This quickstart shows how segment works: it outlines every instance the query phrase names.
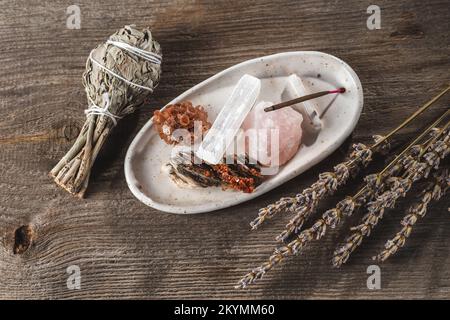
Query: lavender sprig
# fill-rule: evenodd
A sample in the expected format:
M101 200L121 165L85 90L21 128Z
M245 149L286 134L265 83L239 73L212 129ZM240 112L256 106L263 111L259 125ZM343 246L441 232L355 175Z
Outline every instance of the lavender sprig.
M301 200L294 206L290 208L295 214L286 226L284 230L275 238L281 242L286 240L292 235L296 233L301 229L303 225L316 210L320 201L326 196L334 193L337 189L348 181L350 176L356 175L361 168L367 166L372 160L373 152L371 148L363 144L357 144L353 145L354 151L350 154L350 158L345 162L339 164L334 167L334 172L326 172L319 175L319 180L310 187L304 190L300 195ZM380 150L388 149L390 145L386 144L380 145ZM383 139L382 137L376 135L375 140Z
M335 228L340 222L342 217L352 215L355 210L386 190L386 177L398 175L404 167L409 165L420 153L424 148L424 146L435 138L438 134L442 133L442 129L433 127L440 122L442 116L432 125L407 146L401 153L380 172L375 174L371 174L365 177L366 185L362 188L352 197L348 196L339 202L336 207L327 211L315 222L313 226L300 232L292 241L287 244L276 249L266 262L245 275L239 282L236 288L244 288L249 285L260 279L270 270L276 265L282 262L286 257L296 255L309 243L313 240L319 240L324 236L328 228ZM431 136L421 144L416 144L424 137L429 134Z
M422 193L420 201L414 204L408 209L408 213L401 221L402 228L394 237L386 242L384 250L373 259L383 262L396 253L399 249L405 245L407 239L410 235L414 226L417 221L426 215L429 203L433 200L438 201L443 196L450 186L450 177L448 169L443 170L435 174L435 181L428 186Z
M413 141L409 146L404 149L402 153L395 158L383 171L377 174L365 176L366 185L354 196L355 200L366 188L370 188L373 191L370 198L366 197L363 198L365 201L359 205L365 204L368 201L372 200L374 195L381 191L381 187L385 177L394 175L401 170L404 165L420 152L423 148L423 144L415 144L428 134L430 134L430 139L439 134L442 130L433 126L440 122L443 117L442 116L426 130ZM301 213L293 218L282 232L276 239L279 241L284 241L292 235L298 232L301 228L303 224L313 212L309 207L303 207ZM386 152L390 147L390 145L386 145L380 148L380 152ZM383 137L378 136L374 138L380 142ZM312 203L317 207L318 203ZM333 213L336 214L340 211L338 210Z
M309 187L305 189L300 193L293 197L284 197L272 204L260 209L257 217L250 224L252 229L256 229L267 219L271 218L281 211L290 211L296 213L293 221L299 224L305 219L309 212L314 210L317 205L318 201L326 196L331 194L341 185L345 184L349 178L351 174L356 173L360 163L367 164L372 160L372 150L364 144L360 143L352 146L353 151L351 153L348 160L335 166L333 172L327 172L320 174L318 180Z
M321 182L321 176L314 186L314 183L313 185L294 197L284 197L272 204L260 209L257 216L250 224L253 229L257 229L264 221L273 217L277 214L283 211L289 211L294 212L298 215L297 219L299 224L302 224L309 216L312 210L303 209L299 211L299 208L306 205L308 207L308 201L312 198L319 199L317 196L317 190L327 185L326 181ZM432 105L442 97L450 90L450 86L449 86L422 106L393 130L385 136L376 136L376 143L368 147L361 144L357 145L371 152L386 152L390 147L388 142L391 137L411 122L419 115L428 109ZM361 159L351 159L341 164L348 166L352 165ZM347 182L348 178L346 179L341 179L339 184L334 184L337 186L345 184ZM330 194L329 192L333 192L336 190L330 189L330 191L320 194L323 196ZM334 180L333 174L337 175L335 166L335 172L330 172L328 173L331 177ZM334 183L334 181L328 181L328 186L329 185ZM323 176L322 177L326 179L330 177ZM371 155L369 156L369 163L371 159ZM293 229L300 229L298 226ZM351 171L350 166L347 171ZM316 193L315 197L313 193Z
M236 288L244 288L250 284L260 279L270 270L276 265L283 261L286 257L296 255L309 243L313 240L319 240L324 236L328 227L335 228L339 223L342 216L350 216L356 208L366 203L368 199L373 197L373 193L378 189L382 188L382 180L377 178L377 174L373 174L366 177L367 187L363 188L354 197L347 197L338 203L336 207L325 212L320 219L317 220L313 226L300 232L292 241L287 244L276 249L266 262L261 265L244 276L239 282ZM389 172L396 172L403 167L400 165L393 165Z
M442 130L442 135L437 135L429 145L425 147L419 156L416 160L411 160L405 164L405 173L403 177L392 177L388 178L390 186L389 190L380 195L367 206L368 212L362 219L360 224L351 228L352 233L347 238L343 244L335 250L332 262L333 266L339 267L346 262L353 251L361 244L364 237L368 237L373 229L383 217L384 213L387 208L393 208L400 197L404 197L414 183L420 179L428 177L431 170L439 168L440 160L445 158L450 150L450 135L447 129L448 125ZM443 135L443 138L438 138Z

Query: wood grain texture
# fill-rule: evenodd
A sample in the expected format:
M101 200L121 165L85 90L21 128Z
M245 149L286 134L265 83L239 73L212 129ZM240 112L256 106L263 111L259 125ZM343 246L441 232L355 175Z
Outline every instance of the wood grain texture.
M417 225L406 247L382 267L382 290L368 290L366 269L387 238L397 230L401 215L414 198L408 197L388 214L373 234L340 270L331 269L330 258L335 245L345 236L349 223L344 224L319 243L315 243L301 256L291 259L248 290L236 290L232 287L242 275L265 259L272 251L275 237L290 217L281 216L254 233L249 230L249 224L259 208L287 195L293 195L314 181L317 175L342 159L350 143L354 141L368 142L372 134L385 133L449 83L450 47L449 25L450 7L447 0L422 1L418 0L377 1L382 10L381 30L369 31L366 26L367 8L374 1L230 1L77 1L81 9L81 30L66 29L66 9L70 2L45 0L36 5L24 0L2 1L0 5L0 84L0 298L224 298L292 298L450 298L450 240L449 196L433 205L427 217ZM351 139L330 157L314 168L264 196L239 206L209 214L183 216L163 213L147 207L135 199L127 188L123 171L124 154L133 137L149 118L152 112L195 84L236 63L255 57L290 50L319 50L338 56L350 64L359 75L364 88L365 104L361 119ZM81 77L89 51L117 29L128 23L151 27L164 52L164 64L161 84L146 106L121 122L96 162L86 200L81 201L57 188L46 174L73 142L84 120L83 112L86 102ZM449 106L447 97L399 135L397 141L405 142ZM81 290L68 290L66 267L75 264L81 268ZM323 203L321 209L326 209L356 188L361 180L355 180L346 188ZM20 238L23 231L32 238L31 244L22 243ZM368 169L373 171L382 161Z

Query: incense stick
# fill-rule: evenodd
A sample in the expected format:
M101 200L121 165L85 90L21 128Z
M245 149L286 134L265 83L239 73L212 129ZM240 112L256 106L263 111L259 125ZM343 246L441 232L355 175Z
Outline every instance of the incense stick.
M289 106L302 102L316 98L326 95L331 94L339 93L343 93L345 92L345 88L339 88L339 89L324 91L319 92L307 95L297 98L290 100L268 107L263 110L266 112L268 112L280 109Z

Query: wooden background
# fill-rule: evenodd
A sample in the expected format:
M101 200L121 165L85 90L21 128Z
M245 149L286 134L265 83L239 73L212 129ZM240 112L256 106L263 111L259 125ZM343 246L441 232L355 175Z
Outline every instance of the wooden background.
M427 217L417 225L406 248L381 267L382 290L368 290L366 269L387 238L397 230L404 211L415 197L409 197L388 214L373 234L339 271L330 266L331 254L337 242L343 239L350 224L345 224L319 243L315 243L301 256L291 259L248 290L236 290L232 287L242 275L268 257L275 244L273 238L287 221L288 216L278 217L256 232L250 232L249 223L259 208L287 195L293 195L314 181L317 175L343 159L351 141L369 142L371 134L388 132L425 101L445 87L449 80L450 54L449 24L450 8L448 0L356 1L168 1L76 1L81 9L81 30L66 29L66 9L73 2L46 0L31 4L28 0L2 1L0 5L0 108L0 298L292 298L450 298L450 259L448 242L450 238L449 197L433 204ZM291 50L319 50L338 56L350 64L361 78L366 101L360 121L351 139L330 157L309 171L264 196L239 206L212 213L187 216L168 214L147 207L135 199L128 189L124 178L123 161L126 150L134 136L149 118L154 110L197 83L232 65L254 57ZM164 52L163 80L148 104L121 122L113 136L115 142L106 146L95 165L86 200L75 199L54 185L47 173L72 144L84 120L83 110L86 103L81 77L89 51L121 26L132 23L151 27ZM398 135L396 141L405 142L448 107L448 95L417 121ZM381 30L369 31L366 26L367 8L371 3L381 6ZM77 264L81 269L81 290L68 290L66 267ZM326 209L357 187L358 181L323 203L321 210ZM22 239L14 235L26 230L30 232ZM369 172L383 164L381 159Z

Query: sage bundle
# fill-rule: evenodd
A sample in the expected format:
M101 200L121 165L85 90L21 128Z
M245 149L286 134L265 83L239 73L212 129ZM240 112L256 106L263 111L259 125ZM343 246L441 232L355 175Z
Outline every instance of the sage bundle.
M89 107L85 110L86 120L73 146L51 171L50 175L57 184L72 194L83 197L89 182L90 171L97 156L113 128L122 117L133 112L140 106L159 83L162 57L160 45L153 38L150 29L139 30L134 25L126 26L110 36L108 40L91 51L86 64L86 69L83 75L83 83L87 97Z

